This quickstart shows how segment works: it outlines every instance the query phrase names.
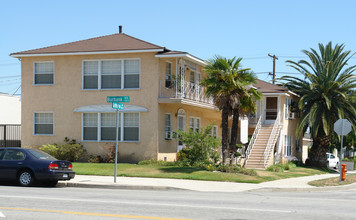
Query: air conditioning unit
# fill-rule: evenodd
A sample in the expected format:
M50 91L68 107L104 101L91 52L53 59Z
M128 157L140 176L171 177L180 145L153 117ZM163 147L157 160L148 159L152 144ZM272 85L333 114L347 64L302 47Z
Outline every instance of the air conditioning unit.
M289 112L288 119L295 119L296 117L296 113L292 112L290 114Z
M170 131L166 131L165 134L165 139L167 140L171 140L172 138L172 132Z

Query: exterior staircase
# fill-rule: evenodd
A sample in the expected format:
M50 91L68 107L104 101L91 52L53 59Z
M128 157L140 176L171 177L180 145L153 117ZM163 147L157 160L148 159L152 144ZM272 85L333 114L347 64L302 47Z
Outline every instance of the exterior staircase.
M277 118L274 124L266 124L262 125L260 121L257 125L251 141L249 146L247 150L247 156L244 168L257 169L264 169L268 166L273 164L274 160L274 149L280 133L282 125L279 123L280 119L280 114L278 114Z
M255 169L258 168L263 169L265 168L264 163L264 158L265 150L267 146L269 138L271 135L273 128L273 124L271 125L262 125L258 134L255 141L254 145L253 145L249 156L247 161L246 162L245 168Z

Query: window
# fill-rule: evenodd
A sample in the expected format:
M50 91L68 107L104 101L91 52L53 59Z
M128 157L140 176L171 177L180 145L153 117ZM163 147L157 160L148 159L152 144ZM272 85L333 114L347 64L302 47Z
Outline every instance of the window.
M34 65L34 84L37 85L52 85L54 82L54 63L52 62L35 62Z
M286 135L285 136L285 149L284 154L287 156L291 156L292 154L292 136Z
M83 61L83 89L126 89L139 88L140 82L140 59L130 59L128 60L110 60L88 61Z
M116 113L83 113L83 141L116 141L116 136L115 132L116 130ZM122 142L123 141L139 141L139 113L126 113L120 112L118 120L118 140Z
M170 62L166 62L165 78L165 87L167 88L171 88L172 86L172 64Z
M98 128L97 130L98 124L98 114L96 113L84 113L83 116L83 139L86 140L97 140L98 138L98 134L97 136Z
M139 60L125 60L124 63L124 88L139 88L139 75L140 73L139 68L140 70L139 64Z
M165 116L165 139L172 139L172 117L171 117L172 115L168 113L166 113Z
M34 113L34 134L37 135L53 135L53 113Z
M189 118L189 123L190 129L195 130L193 131L199 132L200 130L200 118L192 117Z
M139 114L137 113L124 113L124 141L138 141L139 137Z
M0 149L0 160L1 160L5 152L5 149Z
M290 107L292 100L293 99L287 98L285 100L285 119L288 119L289 118L290 108Z
M116 133L115 135L116 127L116 113L101 113L101 140L116 140ZM118 139L120 142L120 126L118 128ZM119 114L118 125L120 125L120 115Z
M102 61L101 70L101 75L102 73L101 80L101 88L104 89L117 89L121 88L121 63L123 62L119 61L115 60L116 61Z
M23 160L25 159L25 155L21 150L13 149L8 149L8 151L7 149L3 158L3 160Z
M211 134L213 137L218 137L218 128L216 125L212 127Z
M301 140L302 139L298 138L296 140L296 145L295 145L297 153L298 152L302 152L301 144Z

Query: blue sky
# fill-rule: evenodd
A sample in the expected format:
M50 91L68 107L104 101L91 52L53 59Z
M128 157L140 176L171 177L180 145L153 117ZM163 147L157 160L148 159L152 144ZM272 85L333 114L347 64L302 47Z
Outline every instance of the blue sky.
M123 32L146 41L175 50L185 51L203 59L210 59L216 54L231 58L235 56L243 58L243 65L252 69L261 80L271 81L268 72L272 72L272 60L267 53L274 54L279 58L276 62L277 77L284 75L293 75L298 76L293 69L287 66L285 61L289 59L296 61L305 58L301 52L302 49L317 48L318 43L345 43L346 49L356 53L356 1L340 0L336 1L328 0L269 1L257 0L242 1L238 0L188 0L172 1L150 0L83 1L79 0L73 1L24 1L0 1L0 92L13 94L20 85L20 61L9 56L10 53L33 49L117 33L119 25L123 25ZM356 63L356 57L351 59L352 64ZM20 94L21 89L15 93Z

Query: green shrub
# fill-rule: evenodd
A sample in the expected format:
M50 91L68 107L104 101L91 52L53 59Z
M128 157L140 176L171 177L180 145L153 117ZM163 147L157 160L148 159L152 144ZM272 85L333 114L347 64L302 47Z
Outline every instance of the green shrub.
M268 169L265 170L269 171L274 172L283 172L285 167L284 166L283 164L279 163L278 164L272 165L266 168Z
M182 161L189 162L189 166L194 166L194 163L204 164L206 160L207 161L211 161L215 164L218 162L219 158L218 148L220 144L220 140L218 138L211 136L211 131L214 125L213 123L200 131L196 131L191 129L187 132L178 130L174 133L173 137L184 143L186 147L179 151L177 155L177 160Z
M167 166L176 166L178 165L177 162L163 161L161 160L151 159L149 160L144 160L139 162L138 165L152 165Z
M296 164L292 162L289 162L285 164L278 163L268 167L267 168L266 170L268 171L275 172L284 172L284 170L289 170L296 167Z
M217 171L229 173L238 173L246 175L255 176L257 176L257 174L255 170L243 168L241 166L237 165L220 164L216 169Z
M51 145L50 144L41 146L39 149L46 152L51 155L60 160L67 160L73 162L77 161L82 157L84 156L85 152L83 145L76 143L76 141L72 139L65 138L64 141L66 143L59 145L55 144Z
M55 145L47 144L48 145L43 145L38 149L41 150L47 153L56 158L58 157L58 146L54 144Z

